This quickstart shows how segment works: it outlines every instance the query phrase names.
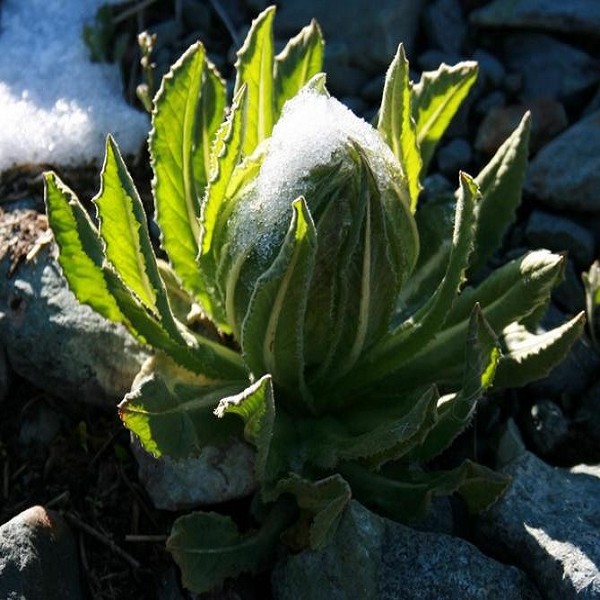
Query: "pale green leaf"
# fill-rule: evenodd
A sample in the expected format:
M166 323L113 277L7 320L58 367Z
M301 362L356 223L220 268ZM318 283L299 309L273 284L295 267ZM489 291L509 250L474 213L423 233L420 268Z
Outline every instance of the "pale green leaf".
M125 320L115 300L109 291L102 270L104 255L99 235L89 216L72 191L52 172L44 173L45 187L45 200L49 222L59 249L58 260L71 289L79 301L88 305L107 319L117 322L124 322Z
M324 43L321 31L316 21L312 20L310 24L302 29L294 38L290 39L286 46L275 58L274 72L275 82L275 119L280 115L285 102L297 94L300 90L311 78L322 70L324 50Z
M247 96L244 113L244 134L242 150L244 156L250 155L260 143L271 135L275 117L274 86L274 46L272 26L276 8L272 6L263 11L253 22L243 45L237 53L235 92L239 91L243 85L247 85Z
M422 161L416 134L416 126L412 115L411 98L411 90L409 82L409 67L403 46L401 43L387 72L384 87L377 128L398 159L406 176L409 192L411 212L416 211L418 197L421 189L420 180Z
M257 281L250 302L242 328L241 346L246 363L255 374L270 373L278 384L292 393L301 393L304 386L303 329L305 311L316 251L316 231L305 200L301 197L292 204L293 214L289 230L278 255L269 268Z
M164 78L155 100L149 144L152 165L154 172L153 189L156 206L156 218L161 230L161 242L184 286L193 293L199 293L203 290L196 261L198 253L200 202L208 179L209 159L213 138L222 118L225 104L225 86L211 65L207 61L204 48L199 42L190 47L174 65Z
M214 412L220 419L229 414L235 414L240 416L245 423L244 434L247 440L257 447L257 460L255 469L257 480L264 481L266 473L274 430L275 410L272 381L270 375L264 375L263 377L239 393L221 399Z
M105 243L105 256L127 286L153 315L158 318L165 329L174 340L183 340L171 311L165 289L157 266L155 254L151 243L144 209L136 189L114 140L108 135L106 149L106 155L101 175L101 190L94 200L98 213L100 234Z
M494 384L494 390L509 387L519 387L546 376L554 366L564 359L574 342L579 338L583 331L585 323L585 316L583 311L569 321L558 327L546 332L538 334L529 333L522 325L513 324L505 329L502 335L502 341L505 349L499 362Z
M586 310L588 321L588 328L591 339L597 350L600 351L600 261L595 261L590 267L589 271L582 274L582 279L584 284L586 297Z
M134 383L131 390L119 405L119 414L126 427L136 434L145 450L157 457L165 455L175 459L183 459L198 453L206 446L222 446L228 443L230 436L241 433L237 419L218 419L213 413L221 399L243 390L245 381L215 381L180 367L161 354L146 363Z
M508 226L514 221L516 210L520 202L528 161L528 150L531 116L527 113L517 128L498 150L494 156L475 179L482 193L482 199L477 208L477 221L474 250L471 260L470 272L475 273L483 266L500 244Z
M440 139L477 78L477 63L472 61L464 61L452 66L442 64L437 70L423 73L419 83L412 85L412 99L413 115L416 123L417 141L420 148L423 163L422 172L425 173L437 145Z
M246 86L242 86L234 98L227 117L216 133L212 156L208 185L202 206L200 221L201 227L199 255L197 261L198 276L202 282L201 290L198 294L198 299L204 310L219 327L224 332L230 333L231 329L226 320L224 302L218 297L216 277L219 244L215 243L225 225L235 204L231 200L233 194L227 190L240 159L243 137L243 108L246 96Z
M59 260L68 282L80 302L85 302L104 317L123 323L140 342L161 350L179 364L193 371L214 377L244 378L246 372L240 356L231 350L207 339L189 334L188 339L175 339L167 332L154 314L144 307L105 260L99 235L87 214L72 192L53 174L46 174L46 200L49 218L60 249Z

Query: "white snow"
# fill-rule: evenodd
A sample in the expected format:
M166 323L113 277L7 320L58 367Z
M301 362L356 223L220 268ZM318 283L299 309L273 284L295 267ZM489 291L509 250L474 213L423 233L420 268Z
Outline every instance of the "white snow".
M124 101L118 65L92 64L82 37L83 24L92 22L98 7L107 0L3 0L0 9L0 172L14 165L29 163L48 163L67 166L81 165L90 161L103 159L106 134L112 133L124 154L137 152L147 136L149 125L148 116L130 106Z
M304 89L284 106L283 114L275 126L269 142L268 151L257 178L256 190L239 209L237 220L237 247L245 248L254 244L270 246L269 240L277 244L282 237L271 234L285 226L286 230L292 214L291 204L299 195L304 195L310 206L311 181L306 178L316 166L328 164L336 153L343 155L345 146L352 141L362 148L366 155L381 190L389 188L390 169L398 182L402 180L401 168L388 145L374 128L334 98L310 89Z

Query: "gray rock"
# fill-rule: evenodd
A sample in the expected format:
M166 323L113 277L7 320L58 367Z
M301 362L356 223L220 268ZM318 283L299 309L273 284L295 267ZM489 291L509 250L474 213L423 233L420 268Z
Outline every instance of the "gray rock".
M550 600L589 599L600 597L600 538L597 533L600 526L600 467L587 468L585 473L579 469L567 470L550 467L530 453L525 453L504 469L514 480L503 498L478 520L477 529L482 542L492 551L502 548L517 560L538 586L544 597Z
M526 189L545 204L556 209L589 212L600 212L600 196L597 192L600 187L600 111L597 111L569 128L541 150L530 164Z
M300 2L293 0L283 0L278 3L279 7L275 27L277 37L288 38L295 34L314 17L322 27L327 43L342 42L348 46L350 53L350 64L363 68L367 72L374 75L385 70L391 61L400 42L404 43L410 57L423 3L410 0L379 0L376 7L368 0L348 0L341 5L334 2L323 2L319 0L307 0Z
M368 75L361 69L355 66L350 63L351 53L349 46L341 42L327 43L327 51L324 62L324 70L327 74L327 87L335 97L360 95L363 86L368 80Z
M585 310L585 294L580 274L577 271L572 260L568 258L565 264L565 270L564 279L552 292L552 299L557 305L561 309L568 314L575 314L581 311Z
M457 174L460 169L467 169L472 157L472 152L470 144L464 138L455 138L439 149L437 153L437 162L440 170L451 178L456 178Z
M595 242L593 234L584 227L567 218L555 215L539 210L534 210L528 221L525 232L526 238L533 247L542 247L557 252L568 251L569 255L580 269L586 268L593 260L595 256Z
M190 509L198 506L215 504L250 495L256 488L254 473L255 451L251 446L242 441L234 441L226 448L204 447L198 456L176 461L168 457L155 458L143 449L136 438L132 436L131 448L138 463L138 475L156 508L173 511Z
M583 397L579 408L576 414L575 420L581 424L586 433L586 437L590 438L589 442L594 445L597 449L600 449L600 378L586 392Z
M531 408L525 426L536 451L541 455L548 455L561 446L566 440L568 436L569 424L559 405L547 399L542 399L534 404Z
M61 428L61 419L59 414L42 400L38 400L27 404L20 416L19 443L23 445L40 445L45 446L49 445L59 432Z
M600 63L582 51L547 35L528 32L509 35L504 40L504 63L508 70L520 73L523 78L519 96L522 101L543 97L552 97L564 101L597 84L600 79Z
M507 599L539 598L538 594L522 572L513 567L503 565L485 556L466 541L446 535L420 532L377 516L353 500L345 512L332 542L320 551L306 551L283 559L276 565L272 578L275 600L345 600L358 597L362 600L429 599Z
M0 406L5 399L6 399L10 385L10 370L7 363L6 354L2 345L0 343Z
M382 98L385 81L385 75L381 74L371 79L362 87L361 94L362 98L373 105L379 106Z
M74 536L60 515L40 506L35 506L21 513L0 527L0 597L4 599L37 600L47 599L76 600L84 598L80 583L78 554Z
M487 155L492 155L517 126L527 110L531 111L532 117L532 125L530 145L532 151L535 151L548 142L568 125L567 117L563 105L557 101L549 98L540 98L524 104L513 104L506 106L492 107L483 120L477 132L474 145L477 150Z
M467 30L467 25L464 18L461 3L457 0L436 0L428 5L425 11L424 16L425 31L431 45L439 48L447 52L456 53L460 53L464 43Z
M114 406L128 390L147 354L122 326L109 322L88 307L80 304L69 289L56 259L57 251L55 245L46 239L46 244L40 247L31 260L23 260L11 275L11 257L5 256L0 262L0 345L4 346L9 363L14 371L40 388L62 398L75 398L79 401ZM26 219L29 212L14 212L7 213L18 220Z
M501 61L492 54L482 49L479 48L474 51L472 58L479 64L479 79L482 79L485 84L494 88L497 88L501 86L506 75L506 70Z
M461 61L461 57L458 53L449 52L433 48L427 50L418 56L417 61L416 61L419 67L422 71L436 71L442 63L449 65L454 65Z
M494 27L513 27L544 30L559 32L586 34L597 37L600 33L600 3L588 0L571 0L567 3L563 0L510 0L495 0L479 9L472 12L470 16L471 22L476 25Z

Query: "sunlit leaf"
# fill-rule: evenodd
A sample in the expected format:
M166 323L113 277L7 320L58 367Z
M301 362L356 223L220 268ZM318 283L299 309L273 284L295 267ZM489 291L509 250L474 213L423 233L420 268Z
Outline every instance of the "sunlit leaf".
M476 62L470 61L464 61L452 66L443 64L435 71L424 72L419 82L412 86L413 99L412 104L414 118L416 123L417 141L419 145L423 164L422 172L425 173L438 142L450 123L477 78L478 67Z
M164 78L155 100L149 144L152 165L154 172L153 189L156 206L156 218L161 230L161 242L184 286L193 293L200 293L203 289L196 260L198 254L200 203L208 180L209 158L214 136L223 116L225 101L225 85L206 58L205 50L199 42L190 47L174 65Z
M421 188L420 179L422 164L421 156L417 142L416 127L413 117L411 102L411 90L409 82L409 67L403 46L401 43L387 72L377 127L401 164L406 176L409 190L411 210L415 213L419 193Z

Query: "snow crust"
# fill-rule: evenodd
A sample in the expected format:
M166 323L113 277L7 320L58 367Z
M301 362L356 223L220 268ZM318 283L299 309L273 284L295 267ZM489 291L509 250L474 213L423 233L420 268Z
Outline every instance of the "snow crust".
M304 195L310 205L310 193L313 183L309 177L314 168L343 158L347 144L353 142L361 147L367 156L379 188L383 190L389 187L390 169L396 169L397 180L402 180L401 169L390 148L375 129L336 99L306 87L297 95L286 103L281 117L275 126L270 139L267 153L257 178L256 187L251 196L241 203L236 219L238 248L246 248L260 239L259 245L267 246L280 243L281 236L272 235L277 229L280 233L283 224L286 230L292 214L291 204L299 195Z
M0 12L0 172L14 165L29 163L48 163L67 166L74 166L102 160L106 135L112 132L123 153L136 153L143 143L149 129L149 117L126 104L122 96L122 86L117 65L92 64L82 37L83 25L92 22L97 10L107 0L2 0Z

